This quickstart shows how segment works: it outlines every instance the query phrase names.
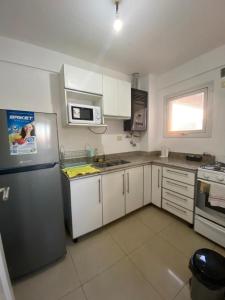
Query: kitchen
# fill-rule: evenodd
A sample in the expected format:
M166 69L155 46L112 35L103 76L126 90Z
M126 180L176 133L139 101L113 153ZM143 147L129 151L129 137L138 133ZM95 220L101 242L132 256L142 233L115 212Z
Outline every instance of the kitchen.
M24 0L19 2L11 0L0 3L0 109L30 112L57 113L60 163L88 164L97 158L92 166L102 172L69 180L63 173L62 180L63 195L66 212L73 196L83 204L73 208L74 217L65 213L67 232L66 243L67 253L65 257L54 264L15 282L13 286L16 299L133 299L190 299L188 261L196 249L210 248L224 255L224 235L218 234L224 226L223 208L212 209L214 227L209 227L209 219L204 217L208 207L201 212L207 187L199 181L208 181L213 188L220 184L216 178L223 178L223 166L217 164L215 170L202 169L198 176L198 167L212 163L214 159L220 162L225 162L224 116L225 112L224 70L225 66L224 5L221 1L192 3L187 2L182 6L176 1L162 1L157 5L152 1L139 1L123 0L117 8L124 23L120 32L115 33L112 28L116 6L112 1L102 0L97 6L88 1L67 1L54 8L50 0L29 4ZM203 97L204 104L199 105L204 112L202 124L206 132L197 132L198 136L171 136L169 104L190 96L194 93ZM147 126L145 131L124 131L124 122L130 119L132 104L121 100L131 99L131 84L147 94ZM101 107L101 126L66 125L68 118L67 101L71 104ZM83 84L82 73L90 84L93 73L100 76L100 92L76 85ZM124 164L99 168L101 163L123 160ZM203 155L202 162L186 160L186 154L196 154L191 159L198 159L198 155ZM92 223L93 203L101 204L95 212L94 227ZM198 31L194 32L185 15L191 18ZM65 24L65 16L71 20L71 24ZM164 157L169 150L169 157L160 158L161 150ZM91 88L99 88L95 81ZM182 24L177 31L177 21ZM204 18L201 11L203 7L205 11ZM57 18L58 26L53 26ZM176 40L180 41L180 46L176 45ZM6 191L1 196L9 196ZM104 49L101 41L104 37ZM84 18L86 26L82 26ZM40 24L41 17L44 22Z

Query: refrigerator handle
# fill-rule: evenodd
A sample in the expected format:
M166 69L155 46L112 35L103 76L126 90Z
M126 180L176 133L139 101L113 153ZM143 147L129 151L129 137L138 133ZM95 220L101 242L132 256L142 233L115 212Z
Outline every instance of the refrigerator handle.
M10 187L2 187L4 188L0 188L0 194L3 193L2 201L7 201L9 199L9 195Z

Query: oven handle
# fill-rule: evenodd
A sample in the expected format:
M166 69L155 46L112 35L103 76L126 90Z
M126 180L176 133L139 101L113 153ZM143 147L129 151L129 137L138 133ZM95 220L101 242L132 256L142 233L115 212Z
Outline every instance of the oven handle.
M217 183L213 182L201 179L202 178L197 178L197 181L202 182L208 184L215 184Z

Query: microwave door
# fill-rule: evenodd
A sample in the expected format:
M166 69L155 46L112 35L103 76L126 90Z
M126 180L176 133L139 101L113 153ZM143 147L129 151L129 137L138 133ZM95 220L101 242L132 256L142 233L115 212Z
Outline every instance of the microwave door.
M93 109L84 107L79 107L73 106L71 107L72 111L72 119L83 122L81 121L93 122L94 120Z

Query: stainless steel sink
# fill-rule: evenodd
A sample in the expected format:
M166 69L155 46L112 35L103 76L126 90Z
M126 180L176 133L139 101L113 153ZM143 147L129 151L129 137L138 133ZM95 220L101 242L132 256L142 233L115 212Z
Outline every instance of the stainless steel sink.
M112 161L97 162L93 164L95 167L99 168L103 168L115 166L129 163L129 161L121 160L110 160Z

